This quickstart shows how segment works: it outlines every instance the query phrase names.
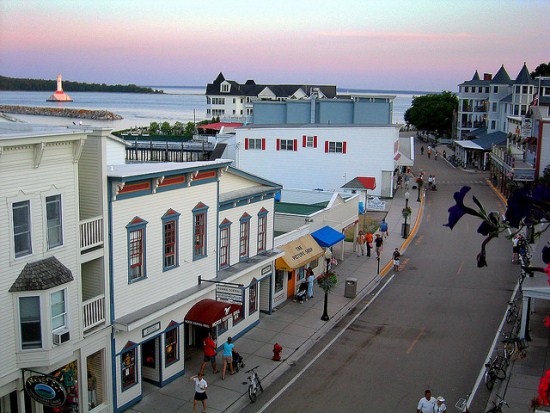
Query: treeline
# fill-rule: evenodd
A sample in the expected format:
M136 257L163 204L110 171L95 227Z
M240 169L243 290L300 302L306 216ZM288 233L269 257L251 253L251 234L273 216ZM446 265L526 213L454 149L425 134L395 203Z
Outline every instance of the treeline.
M73 92L107 92L130 93L164 93L162 90L140 87L134 84L124 85L112 85L93 83L83 83L63 80L63 90L68 93ZM15 78L0 76L0 91L47 91L54 92L57 88L57 80L52 80Z

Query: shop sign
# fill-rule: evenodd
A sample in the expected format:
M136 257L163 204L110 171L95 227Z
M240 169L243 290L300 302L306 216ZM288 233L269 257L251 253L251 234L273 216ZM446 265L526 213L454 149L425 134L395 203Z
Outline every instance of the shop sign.
M161 329L161 325L160 321L158 322L143 329L142 330L142 337L145 337Z
M28 378L25 383L25 390L29 396L42 405L50 407L57 407L61 406L65 403L67 394L64 386L55 378L47 375L35 375Z
M271 272L272 270L272 268L270 264L269 266L264 267L261 271L261 275L265 275Z
M241 287L236 287L220 284L216 284L216 300L230 303L241 304L243 303L243 296Z
M367 209L371 210L384 211L385 211L386 204L383 200L382 202L379 197L372 197L374 198L369 198L367 201Z

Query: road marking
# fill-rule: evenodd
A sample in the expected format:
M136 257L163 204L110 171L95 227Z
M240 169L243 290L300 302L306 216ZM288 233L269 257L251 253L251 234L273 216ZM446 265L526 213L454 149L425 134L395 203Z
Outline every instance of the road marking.
M321 351L299 372L275 395L256 413L261 413L264 411L279 397L300 378L305 371L310 368L312 364L316 362L340 337L359 317L380 294L385 288L392 280L394 278L395 274L390 277L390 278L363 308L363 309L356 314Z
M409 347L406 352L406 354L408 354L412 351L414 347L417 343L421 337L424 333L426 328L424 326L417 336L413 341Z

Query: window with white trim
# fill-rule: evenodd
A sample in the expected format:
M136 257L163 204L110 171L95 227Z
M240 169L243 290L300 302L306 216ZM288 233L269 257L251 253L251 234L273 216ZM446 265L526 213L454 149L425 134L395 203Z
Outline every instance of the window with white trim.
M31 233L30 202L29 200L13 203L12 208L14 244L15 256L16 258L31 254L32 254Z
M268 211L263 208L258 214L258 223L257 246L257 252L266 251L267 223L267 215Z
M250 226L250 215L245 213L240 219L240 227L239 250L239 256L241 260L249 258L249 248Z
M121 376L122 374L121 383L122 391L124 391L138 383L137 377L136 356L136 348L134 347L121 353Z
M146 244L145 240L146 232L146 223L148 222L136 217L126 226L127 230L128 246L127 245L128 253L128 279L129 283L146 278L146 253L145 248Z
M246 138L245 145L245 149L256 150L262 150L262 140L261 138L255 139L257 138Z
M202 258L206 256L206 227L207 213L208 207L200 202L193 210L193 258L194 260Z
M179 264L178 231L180 214L170 208L162 218L163 226L163 270L165 271L177 267Z
M343 153L344 151L344 143L342 142L328 142L328 152L331 153Z
M179 328L177 324L174 324L166 330L165 335L165 367L167 367L179 360L179 344L178 342Z
M316 136L304 136L305 140L305 142L304 147L311 148L317 147L316 146Z
M42 348L41 314L40 307L40 297L38 296L19 297L19 313L20 323L21 347L23 350L30 349L38 349Z
M220 268L226 267L230 265L230 228L231 222L227 221L220 225L219 254L219 264Z
M280 145L279 149L281 150L294 151L294 140L290 140L280 139Z
M46 197L46 210L47 232L47 239L48 249L63 245L62 223L61 206L61 196L60 194Z
M65 290L61 290L50 294L51 318L52 327L52 331L58 330L67 326L67 308L65 298Z

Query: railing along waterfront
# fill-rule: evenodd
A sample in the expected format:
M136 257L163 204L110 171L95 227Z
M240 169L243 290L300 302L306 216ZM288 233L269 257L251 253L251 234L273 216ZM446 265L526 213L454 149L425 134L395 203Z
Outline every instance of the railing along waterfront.
M105 322L105 295L100 295L91 299L90 299L83 302L83 314L84 330L89 329Z
M90 248L97 246L102 245L104 241L103 226L103 217L99 216L80 221L80 245L81 251Z

